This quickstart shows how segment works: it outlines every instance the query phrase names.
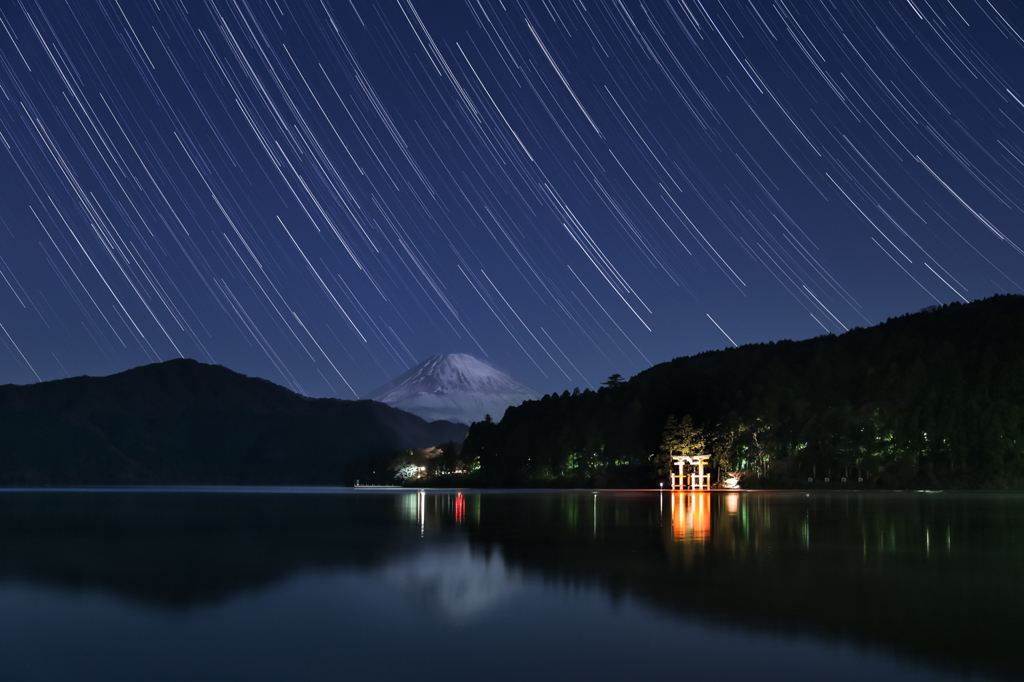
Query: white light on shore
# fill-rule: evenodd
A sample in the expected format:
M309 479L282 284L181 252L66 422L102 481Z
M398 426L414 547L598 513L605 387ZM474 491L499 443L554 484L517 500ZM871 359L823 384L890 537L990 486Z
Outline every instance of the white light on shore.
M738 489L740 482L740 476L738 472L730 473L722 480L722 487L728 489Z

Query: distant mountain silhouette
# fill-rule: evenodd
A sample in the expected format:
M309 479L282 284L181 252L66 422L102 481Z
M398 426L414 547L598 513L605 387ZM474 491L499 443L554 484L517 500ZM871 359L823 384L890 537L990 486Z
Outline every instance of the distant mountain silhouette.
M444 354L433 356L366 396L370 399L382 402L430 420L440 419L468 424L483 420L488 413L494 420L499 422L508 407L519 405L525 401L540 399L539 394L483 361L466 354Z
M402 448L420 448L464 438L466 427L448 422L426 422L419 417L377 402L305 398L271 382L191 360L172 360L105 377L80 377L21 386L0 385L0 485L197 484L347 484L346 470L351 463Z

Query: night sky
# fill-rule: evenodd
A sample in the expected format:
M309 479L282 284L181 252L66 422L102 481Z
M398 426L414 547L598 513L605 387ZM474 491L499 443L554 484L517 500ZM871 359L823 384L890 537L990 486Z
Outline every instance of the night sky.
M83 374L102 375L181 356L230 367L313 396L361 396L434 353L467 352L487 361L541 392L592 387L615 371L628 377L660 361L737 344L838 333L931 305L1024 291L1024 11L1009 0L894 0L887 2L768 0L349 1L222 0L18 1L0 2L0 342L0 383L27 383Z

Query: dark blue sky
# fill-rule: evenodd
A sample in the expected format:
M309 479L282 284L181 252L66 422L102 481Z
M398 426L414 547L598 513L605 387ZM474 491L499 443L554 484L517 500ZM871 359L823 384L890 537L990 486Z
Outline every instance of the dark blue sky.
M716 0L489 2L232 0L39 3L28 1L0 5L0 203L0 384L109 373L181 355L219 364L316 396L361 396L434 352L469 352L542 392L597 385L613 371L629 376L657 362L727 345L836 333L935 304L1023 291L1024 275L1024 17L1019 3L957 0L728 2Z

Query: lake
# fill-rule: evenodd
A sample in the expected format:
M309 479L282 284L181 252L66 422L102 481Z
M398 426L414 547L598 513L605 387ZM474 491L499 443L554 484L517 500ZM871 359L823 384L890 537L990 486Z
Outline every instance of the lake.
M625 680L669 676L719 680L862 680L1005 679L1022 677L1024 623L1024 494L919 492L735 493L348 490L340 489L178 489L174 490L0 491L0 678L6 680L338 680L342 679Z

